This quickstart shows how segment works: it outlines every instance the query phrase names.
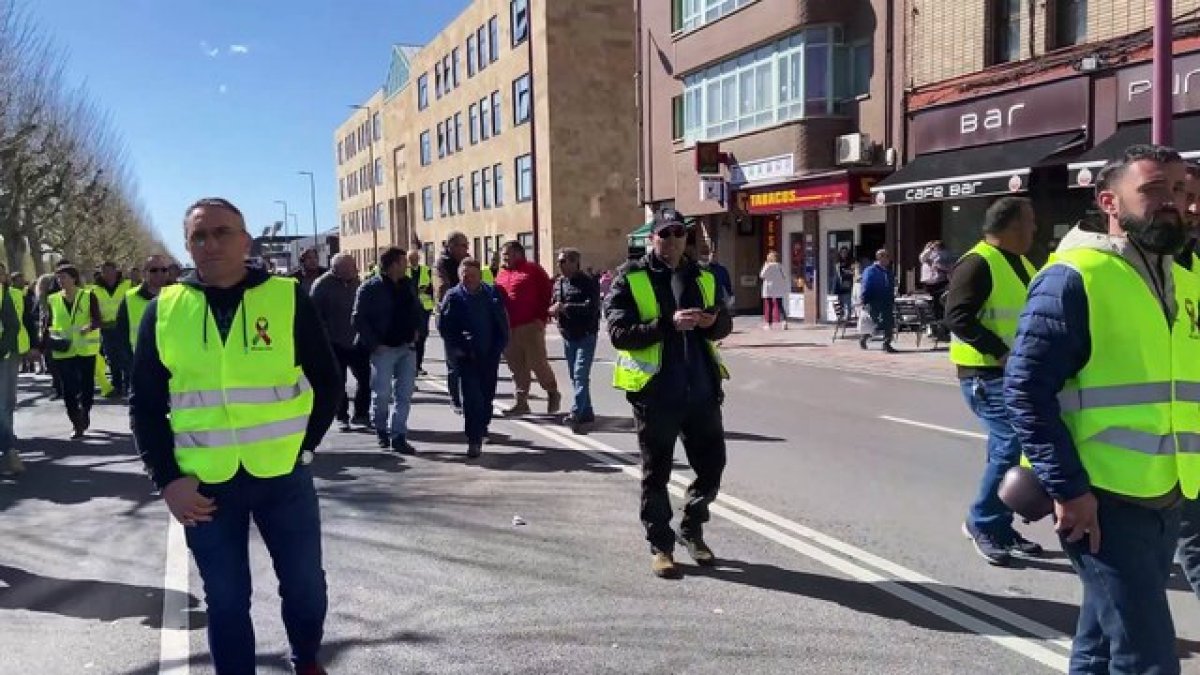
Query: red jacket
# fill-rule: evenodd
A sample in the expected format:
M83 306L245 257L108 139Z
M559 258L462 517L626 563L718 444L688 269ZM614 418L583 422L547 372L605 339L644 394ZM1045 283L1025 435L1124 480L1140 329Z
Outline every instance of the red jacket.
M546 322L553 292L553 286L551 280L543 268L535 262L523 261L513 269L501 268L494 283L504 296L511 329L537 321Z

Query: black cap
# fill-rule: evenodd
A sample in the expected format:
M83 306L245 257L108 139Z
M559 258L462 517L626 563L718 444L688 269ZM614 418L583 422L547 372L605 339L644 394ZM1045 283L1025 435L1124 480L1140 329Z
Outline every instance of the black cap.
M659 235L665 230L675 225L686 225L682 215L674 209L670 208L662 208L655 215L653 223L652 231L655 235Z

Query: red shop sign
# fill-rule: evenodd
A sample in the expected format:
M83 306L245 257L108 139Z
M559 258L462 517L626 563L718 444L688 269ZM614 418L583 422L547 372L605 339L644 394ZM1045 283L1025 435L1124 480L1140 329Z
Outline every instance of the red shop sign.
M846 205L850 203L849 183L843 179L835 183L789 187L768 191L752 193L748 196L747 205L748 211L753 214L771 213L785 211L812 209L831 206Z

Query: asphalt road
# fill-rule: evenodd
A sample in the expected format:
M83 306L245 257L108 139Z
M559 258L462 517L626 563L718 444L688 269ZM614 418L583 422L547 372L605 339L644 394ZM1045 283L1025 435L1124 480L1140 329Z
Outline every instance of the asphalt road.
M496 423L483 459L467 464L460 420L449 411L436 358L415 399L411 440L422 454L406 459L378 451L370 434L331 432L314 465L321 495L330 604L326 656L332 673L1062 673L1080 589L1045 522L1024 529L1051 550L1051 558L1014 569L989 568L958 531L983 461L983 444L956 387L732 356L725 414L730 459L722 496L706 534L722 563L711 571L688 566L682 582L655 580L637 517L636 445L623 396L610 389L611 349L598 353L593 394L601 420L594 433L578 438L543 416ZM61 404L45 400L46 382L24 379L17 427L29 472L0 484L0 673L209 673L199 580L133 453L122 406L102 406L94 417L99 430L84 442L72 442ZM252 545L260 673L286 672L286 647L269 559L257 538ZM1181 581L1171 593L1187 671L1200 673L1200 606ZM563 363L554 364L565 387Z

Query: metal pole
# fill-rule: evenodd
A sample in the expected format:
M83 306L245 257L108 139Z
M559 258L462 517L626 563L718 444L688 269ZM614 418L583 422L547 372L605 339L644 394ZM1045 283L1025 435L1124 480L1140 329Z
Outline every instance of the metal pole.
M533 261L540 263L540 227L538 185L538 164L536 148L536 109L534 92L538 80L534 72L534 51L533 46L534 38L532 8L533 0L529 0L526 5L527 19L527 50L529 62L530 84L529 96L530 100L530 132L531 148L530 152L533 241ZM515 182L519 183L519 176L515 176Z
M281 228L286 239L288 224L288 215L289 209L285 200L275 200L275 203L282 205L283 211L283 217L281 223ZM277 252L281 250L278 240L276 240L273 247Z
M1155 0L1154 7L1153 50L1153 81L1152 140L1156 145L1171 145L1173 140L1172 128L1173 74L1173 41L1172 0Z
M315 197L315 180L313 172L309 171L301 171L299 174L308 176L310 184L310 196L312 212L312 219L313 235L314 239L313 246L317 249L319 258L321 247L318 239L319 235L317 221L317 213ZM326 264L329 262L326 259Z

